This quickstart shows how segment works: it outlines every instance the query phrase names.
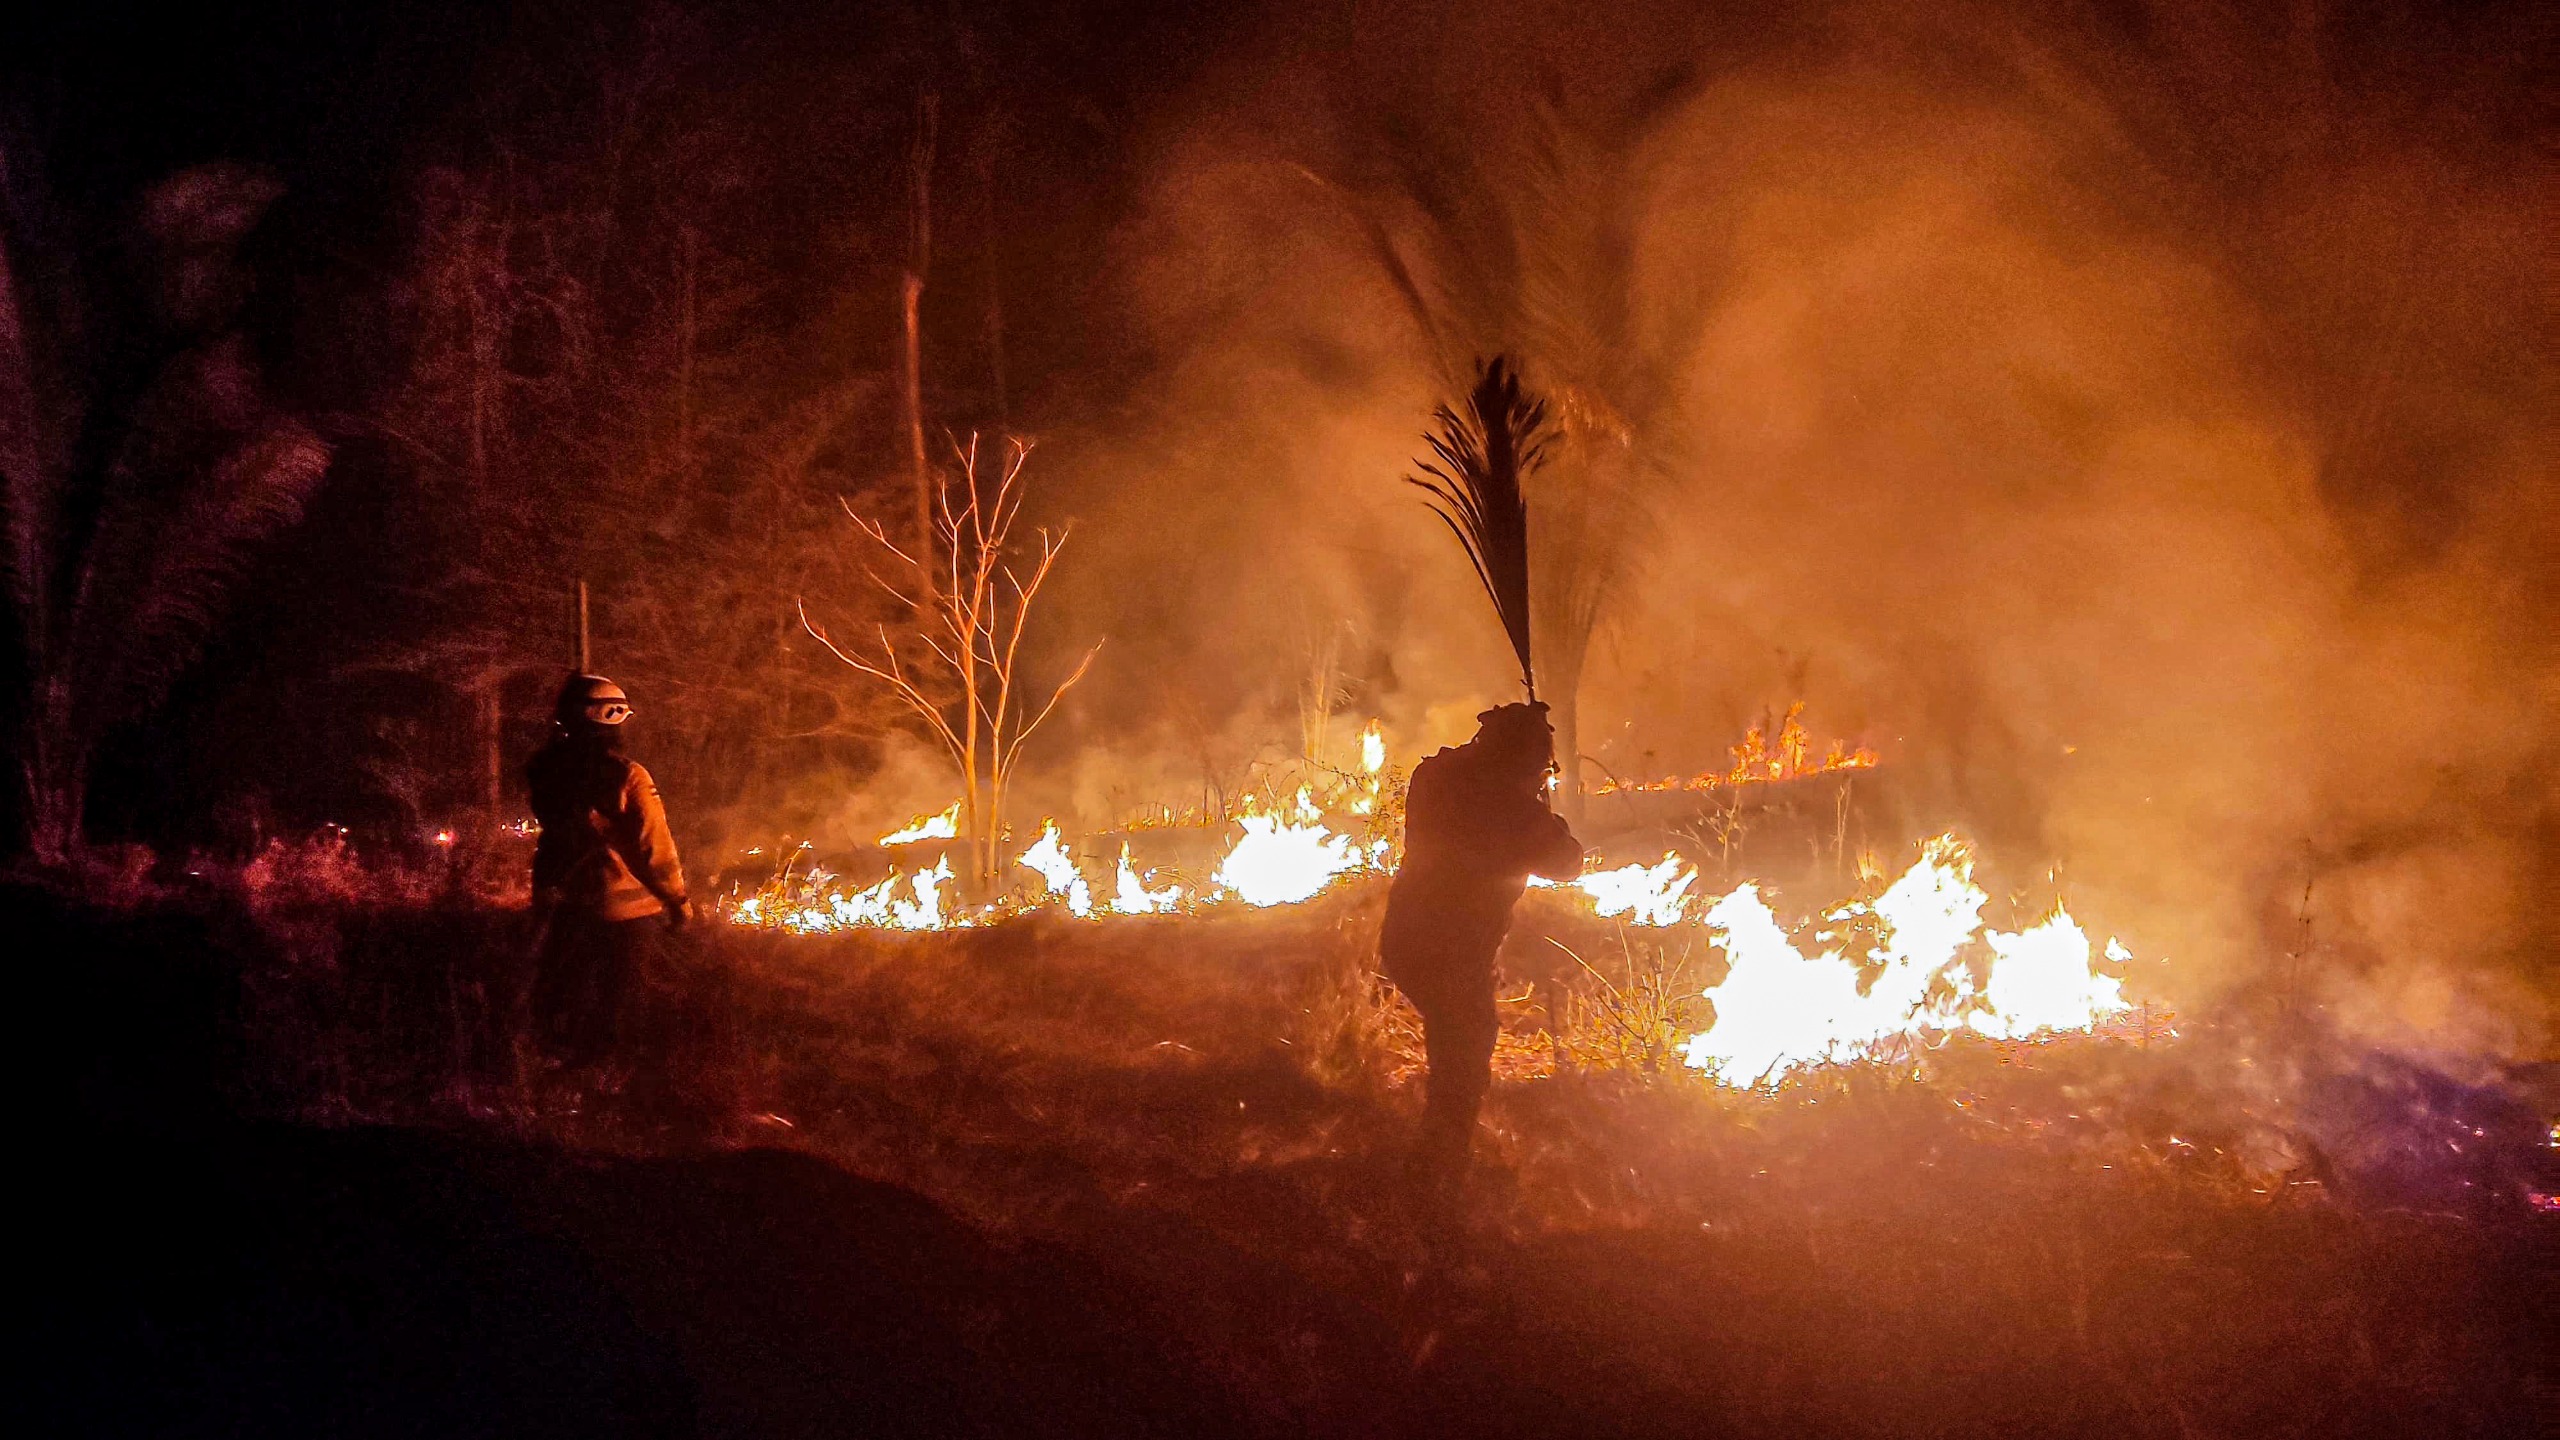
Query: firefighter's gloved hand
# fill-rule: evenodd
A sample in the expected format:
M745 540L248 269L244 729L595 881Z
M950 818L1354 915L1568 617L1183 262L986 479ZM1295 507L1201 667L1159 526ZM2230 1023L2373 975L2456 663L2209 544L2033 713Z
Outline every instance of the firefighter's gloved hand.
M694 918L694 905L688 898L666 905L665 910L669 930L680 931L686 928Z

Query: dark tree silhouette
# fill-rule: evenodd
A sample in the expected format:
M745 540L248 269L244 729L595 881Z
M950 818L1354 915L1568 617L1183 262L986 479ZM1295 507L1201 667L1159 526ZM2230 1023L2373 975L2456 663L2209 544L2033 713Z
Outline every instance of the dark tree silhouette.
M570 660L570 591L582 579L594 593L594 664L634 690L667 784L691 822L707 823L709 807L765 805L831 756L881 733L887 710L833 682L832 665L799 631L794 601L805 594L843 611L870 603L869 587L839 553L837 495L880 477L842 472L853 433L887 407L888 378L812 357L844 352L822 327L861 300L836 294L811 307L739 252L756 239L735 218L756 202L762 159L743 146L719 96L687 80L684 33L671 18L542 103L494 113L464 160L425 172L414 187L415 238L402 284L410 342L407 378L380 414L413 469L421 627L385 650L376 663L447 686L479 714L487 806L503 803L505 714L533 709Z
M45 210L23 153L0 153L0 485L5 498L9 606L19 629L21 706L13 749L22 780L26 847L41 861L62 861L81 847L92 757L108 732L150 713L201 651L261 542L295 522L326 471L330 450L308 426L270 404L239 320L249 285L236 253L281 188L267 174L224 163L190 169L152 186L138 205L139 298L125 305L83 280L77 260L41 233Z

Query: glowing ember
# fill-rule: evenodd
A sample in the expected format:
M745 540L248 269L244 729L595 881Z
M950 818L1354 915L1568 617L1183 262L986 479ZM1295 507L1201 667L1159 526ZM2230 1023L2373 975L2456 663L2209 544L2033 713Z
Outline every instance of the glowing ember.
M1040 874L1052 899L1062 901L1071 914L1081 918L1092 915L1092 900L1089 887L1064 847L1054 820L1044 823L1042 837L1020 857L1018 863Z
M1807 1065L1860 1058L1895 1040L1923 1039L1965 1026L1994 1038L2025 1038L2053 1031L2090 1029L2099 1018L2124 1010L2119 980L2091 972L2088 939L2065 911L2017 935L1984 929L1979 916L1987 897L1971 879L1971 861L1951 837L1931 842L1911 869L1871 904L1846 906L1826 917L1839 922L1872 915L1880 935L1857 962L1828 947L1808 956L1798 949L1753 885L1745 885L1711 905L1704 920L1732 965L1726 981L1705 993L1717 1010L1715 1023L1686 1046L1687 1063L1728 1084L1755 1087ZM1992 954L1989 976L1977 1000L1972 973L1960 956L1978 934ZM2121 962L2129 952L2111 942L2107 957Z
M1215 883L1252 906L1263 907L1301 902L1314 896L1339 875L1361 866L1364 855L1350 838L1335 834L1321 823L1308 792L1301 789L1292 816L1245 814L1238 820L1244 832L1212 876Z
M1183 892L1179 886L1167 886L1159 890L1150 890L1132 864L1129 847L1124 843L1118 860L1115 889L1110 908L1114 914L1135 915L1169 912L1182 902Z
M928 840L957 838L961 803L956 800L949 809L937 815L921 815L914 818L906 827L882 836L877 843L885 848Z

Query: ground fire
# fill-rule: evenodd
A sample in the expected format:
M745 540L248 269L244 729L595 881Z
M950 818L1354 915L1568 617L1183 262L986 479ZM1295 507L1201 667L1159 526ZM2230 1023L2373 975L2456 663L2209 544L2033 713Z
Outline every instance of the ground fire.
M1988 926L1969 848L1951 834L1922 843L1907 868L1873 895L1805 910L1793 924L1783 921L1758 884L1746 882L1719 896L1698 896L1699 869L1676 852L1654 863L1590 864L1578 880L1533 883L1567 894L1593 918L1635 927L1700 930L1730 966L1725 979L1701 991L1714 1023L1682 1041L1685 1063L1723 1084L1751 1088L1812 1066L1908 1055L1958 1032L2017 1042L2091 1032L2131 1010L2122 979L2133 953L2114 937L2097 948L2061 904L2012 932ZM722 913L734 924L809 936L864 929L931 931L998 924L1050 909L1082 921L1181 913L1200 917L1307 903L1332 887L1394 872L1398 855L1390 841L1354 838L1377 828L1379 801L1391 778L1382 730L1374 722L1362 732L1361 773L1334 786L1323 805L1310 785L1276 808L1248 799L1225 828L1226 847L1197 881L1135 867L1126 841L1106 868L1048 821L1014 863L1036 883L972 909L951 901L947 859L859 886L797 860L755 891L726 899ZM1737 766L1708 785L1772 784L1876 764L1872 751L1832 752L1850 763L1803 766L1800 705L1790 707L1777 758L1768 760L1756 728L1736 750ZM949 839L953 808L881 837L882 848L902 852L930 839Z

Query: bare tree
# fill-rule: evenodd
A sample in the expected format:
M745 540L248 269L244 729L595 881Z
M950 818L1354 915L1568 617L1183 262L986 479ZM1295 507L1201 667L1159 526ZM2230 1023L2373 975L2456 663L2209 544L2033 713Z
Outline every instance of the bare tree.
M67 255L30 268L14 227L0 222L0 484L5 484L8 595L20 629L25 691L17 747L29 848L40 860L60 861L81 844L91 760L105 734L152 711L200 652L259 543L296 521L325 472L329 450L307 426L269 404L238 319L248 289L235 252L281 189L268 175L223 163L186 171L151 188L140 205L150 298L131 313L143 362L120 378L83 347L72 318L84 312ZM40 213L19 157L0 151L0 193L8 220ZM61 281L45 295L37 272Z
M1000 875L1005 800L1025 743L1086 673L1102 645L1097 641L1038 703L1022 668L1022 645L1035 602L1068 538L1066 532L1039 527L1025 566L1017 570L1013 533L1027 489L1022 480L1031 446L1011 438L993 476L982 475L980 441L974 436L957 450L958 472L937 482L931 546L912 553L891 541L885 526L845 507L860 531L904 571L897 580L872 573L881 590L927 617L909 632L894 636L885 624L875 626L873 647L841 647L802 612L809 633L844 663L885 687L911 712L950 758L961 782L964 825L975 886L984 894Z

